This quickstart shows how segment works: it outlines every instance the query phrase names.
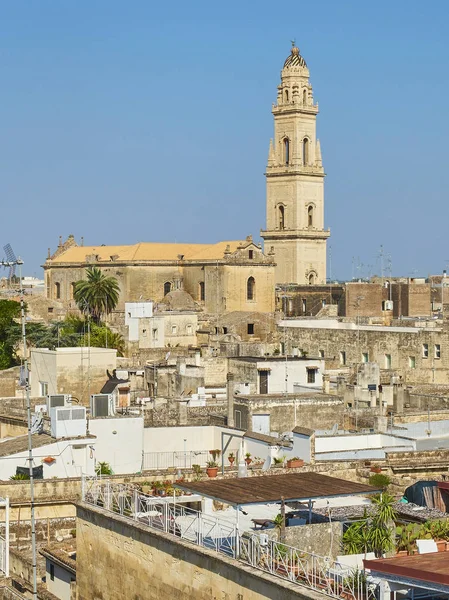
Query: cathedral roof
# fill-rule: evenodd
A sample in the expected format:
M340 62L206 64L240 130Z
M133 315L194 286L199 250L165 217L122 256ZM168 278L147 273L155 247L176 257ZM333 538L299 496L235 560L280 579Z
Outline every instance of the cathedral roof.
M51 259L51 264L68 263L82 263L87 261L85 257L98 256L99 261L111 262L118 261L142 261L167 260L171 261L182 260L217 260L222 259L228 246L231 252L235 252L242 243L241 241L224 241L213 244L166 243L139 243L132 245L106 246L72 246Z
M306 63L304 59L300 54L299 50L296 46L294 42L292 42L291 54L287 58L284 63L284 68L295 67L307 67Z

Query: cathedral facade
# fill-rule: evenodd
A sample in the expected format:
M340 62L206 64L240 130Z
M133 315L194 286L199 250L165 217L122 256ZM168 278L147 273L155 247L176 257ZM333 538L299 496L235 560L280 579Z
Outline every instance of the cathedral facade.
M305 284L314 285L326 283L326 242L331 232L324 229L324 174L320 144L316 136L316 120L318 112L318 104L314 102L312 86L309 81L309 70L297 47L294 44L281 72L281 82L278 87L277 101L272 108L274 119L274 137L270 142L266 179L267 192L266 199L266 230L261 232L267 250L273 254L276 262L275 279L277 284Z

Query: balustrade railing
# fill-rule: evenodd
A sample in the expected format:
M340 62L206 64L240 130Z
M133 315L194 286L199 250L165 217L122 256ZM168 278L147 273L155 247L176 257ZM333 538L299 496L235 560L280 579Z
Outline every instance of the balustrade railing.
M200 451L188 451L158 452L154 452L144 453L143 460L143 470L164 470L169 468L182 469L182 468L191 469L194 464L198 464L202 467L206 466L207 461L211 459L210 452L206 450Z

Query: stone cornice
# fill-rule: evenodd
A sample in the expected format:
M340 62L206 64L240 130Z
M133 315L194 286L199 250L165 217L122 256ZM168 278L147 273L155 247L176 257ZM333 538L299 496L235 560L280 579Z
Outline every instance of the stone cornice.
M302 239L315 239L324 240L330 237L330 230L312 230L307 229L291 230L287 230L261 230L260 234L263 239L267 241L273 240Z

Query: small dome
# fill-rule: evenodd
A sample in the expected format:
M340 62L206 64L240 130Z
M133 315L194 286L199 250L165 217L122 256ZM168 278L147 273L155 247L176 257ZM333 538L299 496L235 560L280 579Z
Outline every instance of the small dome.
M191 311L197 310L196 305L191 295L187 291L177 289L170 292L163 298L161 304L165 306L167 310L182 311Z
M295 67L303 67L308 68L304 59L300 54L299 50L296 46L294 42L292 42L292 46L291 53L287 58L284 63L284 68Z

